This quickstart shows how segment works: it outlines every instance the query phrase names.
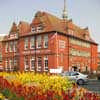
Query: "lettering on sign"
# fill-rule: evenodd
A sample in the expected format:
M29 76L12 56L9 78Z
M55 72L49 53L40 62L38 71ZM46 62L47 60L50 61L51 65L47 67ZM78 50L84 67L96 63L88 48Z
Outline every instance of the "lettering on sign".
M61 68L57 68L59 69L50 69L50 73L62 73L63 69Z

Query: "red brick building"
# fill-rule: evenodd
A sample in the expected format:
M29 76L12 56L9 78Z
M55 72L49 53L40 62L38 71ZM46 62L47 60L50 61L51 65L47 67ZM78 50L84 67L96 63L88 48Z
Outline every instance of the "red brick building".
M96 69L100 71L100 52L98 52L98 59L97 64L98 62L98 68Z
M90 34L88 28L83 29L74 24L71 20L62 19L58 18L55 16L45 12L37 12L31 24L21 21L17 26L14 22L11 29L9 33L9 35L5 36L5 37L2 43L3 43L3 48L2 52L3 58L3 65L6 71L10 70L11 71L15 70L26 71L37 71L41 72L44 71L48 71L51 69L61 68L64 70L72 70L87 71L85 70L91 71L95 71L97 68L97 43L96 43L91 39Z
M2 60L2 50L3 46L2 45L2 41L4 37L5 36L0 36L0 71L3 71Z

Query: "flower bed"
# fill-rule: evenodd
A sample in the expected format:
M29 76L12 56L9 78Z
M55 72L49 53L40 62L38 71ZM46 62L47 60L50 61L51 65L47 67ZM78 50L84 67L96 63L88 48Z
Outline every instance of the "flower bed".
M73 82L68 80L67 78L64 78L60 76L54 75L40 74L36 74L32 72L24 73L16 72L18 73L8 73L2 72L4 73L0 73L0 90L3 95L10 100L100 100L100 95L96 94L97 93L92 93L83 88L79 88L76 84L73 84Z

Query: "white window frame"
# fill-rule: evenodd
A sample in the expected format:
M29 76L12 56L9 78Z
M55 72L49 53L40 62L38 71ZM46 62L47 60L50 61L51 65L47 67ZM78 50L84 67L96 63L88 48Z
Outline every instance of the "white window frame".
M44 28L40 25L41 26L37 26L36 30L38 31L36 32L41 32L43 29Z
M37 36L37 48L41 48L42 46L42 37L41 36Z
M28 50L28 38L25 38L24 43L24 50Z
M46 61L45 63L46 59L48 62L48 56L45 56L44 58L44 71L48 71L49 69L48 66L45 66L46 65ZM48 70L46 70L47 68Z
M6 53L9 52L9 43L7 41L5 49Z
M30 71L35 71L35 57L31 57L30 62ZM34 61L34 68L32 65L32 61Z
M18 63L17 64L17 60L18 59L14 58L14 66L17 67Z
M13 52L14 48L13 44L15 44L11 41L9 45L10 48L9 49L10 52Z
M35 49L35 37L31 37L30 40L30 49Z
M10 59L9 62L9 66L11 72L13 69L12 70L13 66L13 59Z
M26 64L26 60L27 61L28 61L28 57L25 57L24 60L24 69L25 71L29 71L28 68L29 70L29 62L27 62L28 64Z
M15 41L14 44L14 52L17 52L17 41Z
M40 71L38 72L42 71L42 57L39 57L37 59L37 71ZM41 58L41 66L39 66L39 59Z
M7 59L5 62L5 69L7 72L9 64L8 60Z
M44 44L43 42L44 48L48 48L48 35L44 35Z
M34 32L32 33L36 32L36 28L35 27L31 27L31 32Z
M2 52L0 52L0 62L2 62Z

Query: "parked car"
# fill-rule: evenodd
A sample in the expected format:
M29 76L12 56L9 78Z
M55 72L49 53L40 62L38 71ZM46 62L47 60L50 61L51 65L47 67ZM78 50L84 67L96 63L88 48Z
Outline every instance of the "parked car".
M77 84L82 85L88 82L88 75L85 75L79 72L65 72L60 74L65 77L66 76L70 79L75 81Z

